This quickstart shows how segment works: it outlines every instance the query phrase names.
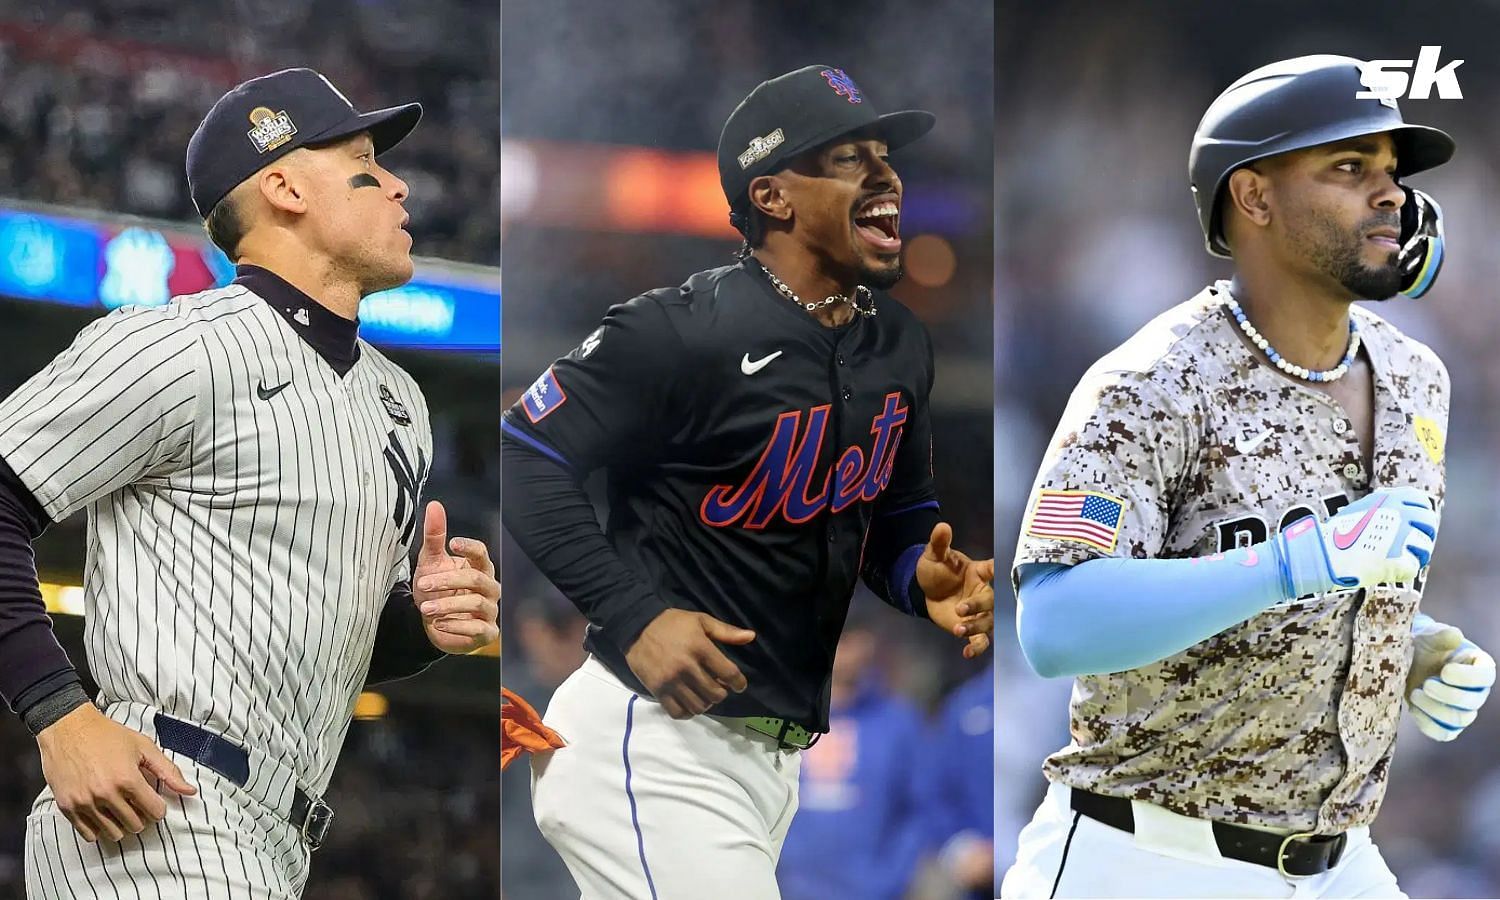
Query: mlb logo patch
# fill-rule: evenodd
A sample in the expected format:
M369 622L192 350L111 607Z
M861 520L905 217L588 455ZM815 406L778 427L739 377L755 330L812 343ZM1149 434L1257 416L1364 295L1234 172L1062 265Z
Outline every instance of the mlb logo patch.
M553 370L550 366L527 390L522 398L522 405L532 424L536 424L563 404L567 398L556 378Z

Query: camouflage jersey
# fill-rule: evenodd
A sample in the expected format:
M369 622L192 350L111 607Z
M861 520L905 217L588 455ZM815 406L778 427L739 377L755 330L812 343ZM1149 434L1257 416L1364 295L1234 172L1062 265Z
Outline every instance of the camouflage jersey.
M1229 285L1221 282L1156 319L1087 372L1070 399L1034 485L1014 564L1077 563L1097 557L1172 558L1203 556L1260 542L1270 533L1312 512L1321 520L1378 486L1414 485L1440 499L1444 488L1443 454L1449 404L1449 375L1434 353L1364 308L1352 309L1374 377L1373 471L1366 473L1354 427L1336 401L1262 363L1243 341L1223 299ZM1070 703L1072 743L1045 761L1047 778L1090 791L1151 802L1186 816L1330 834L1372 822L1385 791L1411 655L1410 627L1422 593L1421 575L1415 583L1313 595L1274 607L1173 656L1129 671L1077 678ZM1034 519L1042 497L1084 496L1117 510L1086 539L1039 537Z

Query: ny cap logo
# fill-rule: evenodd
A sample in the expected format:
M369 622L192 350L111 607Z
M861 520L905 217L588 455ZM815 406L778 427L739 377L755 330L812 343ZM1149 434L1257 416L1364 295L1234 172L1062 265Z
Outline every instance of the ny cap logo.
M819 73L825 78L837 94L844 97L852 104L862 103L862 96L860 90L851 78L841 69L824 69Z
M268 107L257 107L249 113L249 119L254 127L248 131L247 135L259 153L263 154L284 144L297 133L296 127L285 111L272 112Z
M324 76L320 73L315 73L325 86L347 106L352 110L353 106L352 102L335 86Z
M740 154L737 158L742 170L747 169L752 165L767 156L778 146L784 142L784 135L782 129L778 128L767 135L753 138L750 142L746 151Z

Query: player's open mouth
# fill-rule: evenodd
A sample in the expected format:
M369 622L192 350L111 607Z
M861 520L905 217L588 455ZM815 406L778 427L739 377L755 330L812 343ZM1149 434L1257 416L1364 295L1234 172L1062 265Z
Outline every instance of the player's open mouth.
M899 223L900 211L898 202L888 199L876 199L857 211L854 217L854 223L857 233L875 248L876 252L886 254L899 252L902 244L899 235Z

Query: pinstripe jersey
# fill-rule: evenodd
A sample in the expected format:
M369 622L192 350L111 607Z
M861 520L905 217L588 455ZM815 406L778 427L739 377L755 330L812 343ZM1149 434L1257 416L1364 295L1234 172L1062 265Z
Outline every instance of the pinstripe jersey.
M147 706L200 725L277 762L268 772L292 773L305 789L320 795L326 787L368 669L379 613L392 586L409 578L408 550L418 525L417 500L433 454L426 401L412 378L361 340L357 360L342 378L269 302L238 283L149 308L123 308L89 324L69 348L0 405L0 452L54 521L88 509L85 597L87 658L105 706ZM282 796L287 783L246 786L260 796Z

